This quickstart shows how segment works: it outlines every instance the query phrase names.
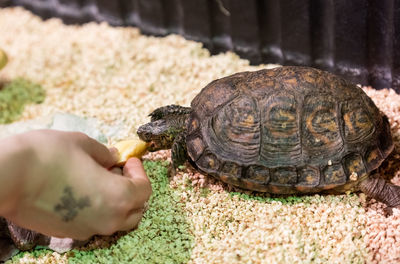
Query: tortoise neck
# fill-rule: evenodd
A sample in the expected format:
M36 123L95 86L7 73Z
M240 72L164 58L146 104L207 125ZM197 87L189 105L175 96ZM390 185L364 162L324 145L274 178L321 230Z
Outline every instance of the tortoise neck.
M178 134L182 133L186 133L187 129L187 124L189 119L189 115L191 114L176 114L178 115L173 115L169 117L167 121L170 128L174 134L175 138Z

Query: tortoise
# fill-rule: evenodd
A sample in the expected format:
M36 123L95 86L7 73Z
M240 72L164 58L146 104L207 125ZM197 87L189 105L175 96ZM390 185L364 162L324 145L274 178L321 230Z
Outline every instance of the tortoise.
M337 193L360 190L370 197L387 204L390 208L400 205L400 187L392 184L381 177L377 177L375 171L394 149L388 119L359 87L344 79L328 72L308 67L294 66L286 66L277 68L238 73L211 82L192 100L191 107L170 105L158 108L150 114L151 122L140 126L137 131L138 136L149 144L149 150L172 149L172 170L188 161L198 170L234 186L254 191L276 194L306 194L322 192Z

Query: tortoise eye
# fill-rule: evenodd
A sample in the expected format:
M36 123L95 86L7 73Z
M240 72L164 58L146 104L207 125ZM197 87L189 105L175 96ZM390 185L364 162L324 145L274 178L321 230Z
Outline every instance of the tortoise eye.
M142 140L143 140L147 141L152 139L153 136L151 132L145 131L146 132L141 132L140 136Z

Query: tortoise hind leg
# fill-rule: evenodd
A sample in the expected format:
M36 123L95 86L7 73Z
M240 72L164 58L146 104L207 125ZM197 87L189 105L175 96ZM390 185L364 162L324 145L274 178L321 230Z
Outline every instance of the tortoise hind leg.
M381 178L369 178L360 183L360 187L361 191L365 193L366 195L379 201L386 204L388 206L387 211L389 213L391 212L391 208L395 207L400 208L400 186L395 185Z

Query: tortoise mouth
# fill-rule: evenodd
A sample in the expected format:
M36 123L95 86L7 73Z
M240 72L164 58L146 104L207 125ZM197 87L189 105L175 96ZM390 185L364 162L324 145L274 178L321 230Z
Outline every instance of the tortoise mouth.
M154 140L152 140L147 142L148 144L148 149L151 153L152 152L160 150L165 149L165 148L161 143Z

